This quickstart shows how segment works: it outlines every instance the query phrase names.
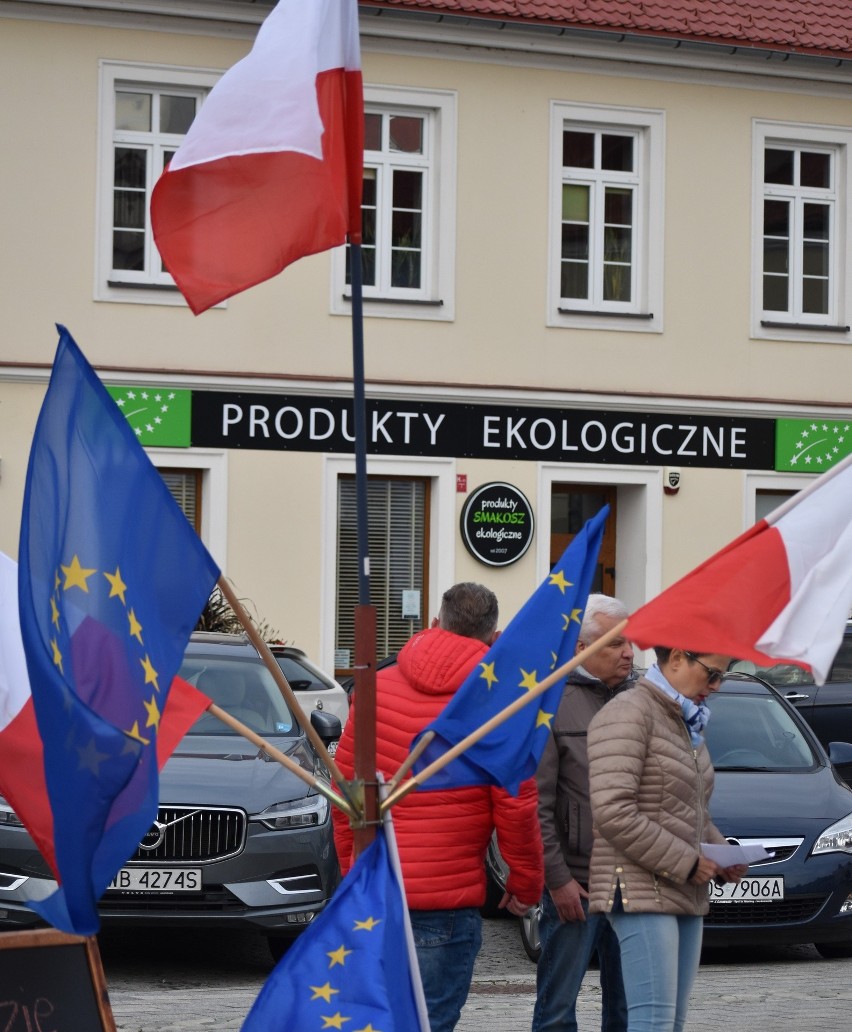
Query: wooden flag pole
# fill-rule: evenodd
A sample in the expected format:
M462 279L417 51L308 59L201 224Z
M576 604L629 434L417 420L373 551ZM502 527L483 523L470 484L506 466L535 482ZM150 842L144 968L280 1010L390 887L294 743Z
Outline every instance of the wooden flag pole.
M532 689L495 715L406 782L393 790L381 804L382 813L435 774L487 734L544 693L554 684L582 663L583 659L587 658L608 644L623 631L627 623L626 619L621 621L599 638L569 660Z
M289 683L266 643L258 632L244 608L224 576L219 576L218 585L276 682L297 721L301 726L343 793L346 797L349 808L357 813L360 808L351 796L349 787L332 757L328 753L324 743L299 704Z
M254 744L265 753L295 774L337 806L351 818L356 814L348 801L335 793L329 784L316 778L285 754L267 742L246 725L212 702L207 711L212 715Z

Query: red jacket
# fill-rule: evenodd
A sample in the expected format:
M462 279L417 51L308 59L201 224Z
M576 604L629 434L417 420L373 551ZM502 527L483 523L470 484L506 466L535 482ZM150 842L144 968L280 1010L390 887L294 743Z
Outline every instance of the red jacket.
M483 860L493 829L497 829L499 848L509 868L508 891L530 906L539 901L543 888L543 850L537 814L537 793L534 777L524 781L516 798L504 790L486 785L438 791L416 789L394 806L392 812L409 908L419 910L450 909L481 906L485 900L486 879ZM376 764L387 780L394 775L408 754L413 738L441 712L452 696L488 649L483 643L435 627L416 634L399 652L397 665L377 672ZM352 862L352 832L345 814L333 807L334 836L342 873L348 872ZM353 736L355 721L351 712L334 758L347 780L354 772Z

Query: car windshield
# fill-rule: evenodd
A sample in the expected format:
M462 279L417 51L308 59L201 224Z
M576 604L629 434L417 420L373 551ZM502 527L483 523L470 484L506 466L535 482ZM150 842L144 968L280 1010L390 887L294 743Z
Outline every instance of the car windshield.
M295 658L287 655L276 654L275 659L294 691L307 690L328 690L335 687L334 683L308 660L304 657Z
M184 660L179 673L182 678L195 686L225 711L260 735L298 735L299 728L271 673L261 662L196 655L187 655ZM235 734L233 730L209 713L205 713L190 727L189 734Z
M711 715L705 731L705 738L716 770L811 770L818 762L810 745L783 704L773 697L720 693L713 696L710 705Z

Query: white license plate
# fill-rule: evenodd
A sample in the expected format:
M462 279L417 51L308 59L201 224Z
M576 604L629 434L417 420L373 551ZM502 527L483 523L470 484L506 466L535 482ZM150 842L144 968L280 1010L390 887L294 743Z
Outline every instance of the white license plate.
M201 868L135 868L127 867L120 870L108 886L106 891L158 893L200 892L202 888Z
M727 883L719 885L712 880L709 884L709 893L710 901L714 903L759 902L772 902L784 899L784 886L783 877L746 877L735 883Z

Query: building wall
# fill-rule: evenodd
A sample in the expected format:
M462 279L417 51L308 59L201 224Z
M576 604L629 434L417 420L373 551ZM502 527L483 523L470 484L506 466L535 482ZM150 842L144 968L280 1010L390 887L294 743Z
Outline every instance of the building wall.
M832 343L751 338L753 120L758 119L842 127L852 125L852 84L838 71L822 81L721 69L720 59L676 67L672 61L632 62L613 52L605 59L380 39L364 23L364 82L453 91L458 100L455 319L367 318L365 328L366 371L373 397L538 405L546 408L773 417L851 414L849 334ZM0 112L4 149L0 189L2 323L0 334L0 549L14 555L29 442L56 344L53 322L64 322L107 383L157 382L202 389L346 396L352 371L350 320L331 313L331 255L307 257L277 277L196 318L183 305L94 301L97 211L99 63L108 59L224 71L248 51L254 30L202 35L164 29L165 22L83 24L69 11L66 22L0 18L0 66L13 88ZM551 481L619 483L619 592L634 607L725 544L753 520L756 486L803 483L803 478L762 471L685 467L678 495L662 495L662 466L603 467L505 459L447 457L371 460L371 469L438 470L440 483L433 514L428 618L436 613L440 593L453 579L485 580L499 592L505 621L545 576ZM552 101L664 112L665 208L661 225L665 277L661 331L557 328L547 324L550 119ZM334 455L242 449L197 452L213 468L215 511L206 513L203 534L238 591L274 629L330 666L333 654L334 474L352 460ZM495 571L475 561L461 545L457 524L465 496L454 491L455 474L467 474L469 488L492 480L509 481L533 500L539 527L533 547L516 565Z

